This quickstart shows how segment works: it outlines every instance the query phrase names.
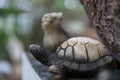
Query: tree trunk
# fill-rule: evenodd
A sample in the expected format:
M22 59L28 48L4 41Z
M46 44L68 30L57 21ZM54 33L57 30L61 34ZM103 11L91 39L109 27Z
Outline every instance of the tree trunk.
M117 58L119 53L120 55L120 1L118 0L80 0L83 5L85 9L89 19L91 20L94 27L95 27L98 34L101 40L110 51L111 52L115 54L117 54Z

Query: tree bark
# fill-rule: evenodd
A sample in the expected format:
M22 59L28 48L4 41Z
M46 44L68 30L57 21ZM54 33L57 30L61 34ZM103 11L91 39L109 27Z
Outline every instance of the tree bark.
M83 5L85 9L89 19L90 19L94 27L95 27L98 34L101 40L109 50L111 52L118 55L119 53L120 55L120 1L118 0L80 0Z

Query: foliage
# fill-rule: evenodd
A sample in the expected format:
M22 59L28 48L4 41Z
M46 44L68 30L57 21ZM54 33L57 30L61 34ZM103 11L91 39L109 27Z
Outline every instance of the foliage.
M0 8L0 16L7 16L11 14L15 14L16 15L22 12L23 12L25 11L13 8L9 9L10 8Z
M16 28L15 23L16 25L15 19L15 15L17 15L22 12L23 12L23 11L16 9L1 8L0 9L0 59L6 59L10 60L9 57L9 55L6 49L6 44L9 39L9 36L10 38L13 34L14 35Z
M30 43L42 43L42 39L43 33L41 29L41 18L45 13L50 12L57 12L59 11L64 13L64 18L72 19L75 18L83 17L84 13L84 10L82 6L78 3L77 7L71 10L66 8L64 2L66 0L2 0L4 3L4 1L10 3L6 6L5 6L6 4L2 5L5 7L1 7L2 2L0 0L0 56L4 54L6 54L8 55L5 46L6 48L6 44L10 37L14 35L18 35L17 36L23 43L26 48L27 49ZM1 56L0 58L1 60Z

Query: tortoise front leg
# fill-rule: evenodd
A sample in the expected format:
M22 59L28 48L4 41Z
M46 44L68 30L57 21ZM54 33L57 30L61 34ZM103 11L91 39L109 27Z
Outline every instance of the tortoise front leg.
M50 79L51 80L65 80L65 76L63 74L62 70L58 67L54 65L53 65L49 67L49 70L52 74L53 72L53 74Z
M50 79L51 80L67 80L60 74L53 74Z

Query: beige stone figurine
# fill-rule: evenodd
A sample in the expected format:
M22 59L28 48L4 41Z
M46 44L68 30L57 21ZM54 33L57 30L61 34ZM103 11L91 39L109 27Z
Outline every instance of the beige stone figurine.
M56 48L63 42L69 38L68 34L62 29L61 24L63 13L61 12L55 12L51 13L47 13L43 16L42 21L42 28L44 32L43 44L44 48L45 48L49 51L51 52L55 52Z

